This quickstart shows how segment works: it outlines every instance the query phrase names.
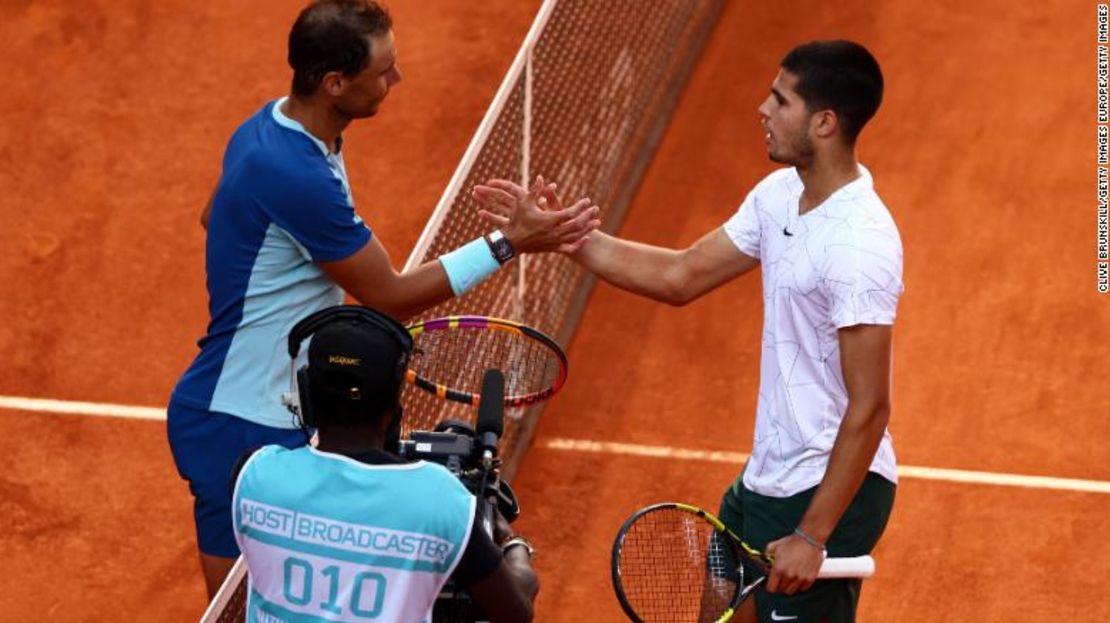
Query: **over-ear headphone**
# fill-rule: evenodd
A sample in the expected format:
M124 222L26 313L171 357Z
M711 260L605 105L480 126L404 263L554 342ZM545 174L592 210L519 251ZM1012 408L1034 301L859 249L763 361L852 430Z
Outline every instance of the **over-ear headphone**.
M320 310L302 319L291 329L288 340L288 350L291 360L291 392L282 396L283 402L298 418L302 428L314 428L317 424L310 379L308 374L309 364L294 369L303 342L323 327L339 321L364 323L380 330L394 340L401 352L393 368L393 380L399 385L396 411L389 435L399 437L401 412L399 400L400 394L400 385L406 370L413 343L412 337L405 327L390 317L369 307L354 305L339 305Z

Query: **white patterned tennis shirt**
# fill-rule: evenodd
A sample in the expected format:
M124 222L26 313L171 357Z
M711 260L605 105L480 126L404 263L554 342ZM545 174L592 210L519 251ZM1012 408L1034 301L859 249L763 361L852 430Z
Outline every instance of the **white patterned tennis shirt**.
M764 306L760 385L752 455L744 475L744 486L758 494L785 498L818 485L824 476L832 448L848 403L839 352L838 329L860 324L893 325L902 290L902 247L899 233L891 215L874 190L870 173L862 165L860 177L836 191L818 206L801 216L797 213L804 184L794 168L781 169L767 176L750 192L735 215L723 226L740 252L761 260ZM897 483L896 464L890 432L886 430L869 470Z

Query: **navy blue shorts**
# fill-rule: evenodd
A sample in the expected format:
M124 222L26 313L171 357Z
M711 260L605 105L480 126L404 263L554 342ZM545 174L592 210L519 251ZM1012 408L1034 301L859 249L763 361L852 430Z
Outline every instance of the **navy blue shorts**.
M194 501L194 512L199 550L205 554L233 558L240 554L234 538L231 508L230 480L232 470L238 461L247 451L269 444L278 444L293 449L307 444L306 434L298 429L282 429L261 425L229 414L200 410L171 401L168 409L167 430L170 446L179 475L188 482Z

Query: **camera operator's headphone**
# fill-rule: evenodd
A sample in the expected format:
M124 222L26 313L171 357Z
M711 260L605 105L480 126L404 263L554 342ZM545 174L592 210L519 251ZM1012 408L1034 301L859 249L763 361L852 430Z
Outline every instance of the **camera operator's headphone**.
M404 326L388 316L371 308L355 305L338 305L320 310L302 319L291 329L288 340L288 350L293 368L303 342L326 325L341 321L352 321L369 325L390 336L402 352L393 367L393 380L398 384L397 401L394 418L388 434L391 445L399 439L402 412L400 402L401 386L413 345L412 337ZM298 418L302 428L314 428L317 422L308 370L310 365L306 364L295 370L291 379L291 391L283 396L283 402Z

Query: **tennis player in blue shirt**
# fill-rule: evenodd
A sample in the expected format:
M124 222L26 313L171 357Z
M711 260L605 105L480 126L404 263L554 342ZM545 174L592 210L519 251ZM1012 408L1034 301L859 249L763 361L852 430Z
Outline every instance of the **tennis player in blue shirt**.
M383 244L356 212L342 152L342 132L353 120L372 117L400 78L389 12L371 0L319 0L301 11L288 36L288 60L294 72L290 95L266 104L235 131L223 157L221 178L201 219L207 229L206 266L210 321L198 355L174 387L168 410L168 434L176 465L194 496L198 546L209 595L215 594L239 552L232 532L228 480L234 463L247 449L272 443L294 448L307 442L280 398L291 376L283 342L293 324L310 313L343 302L345 291L364 304L402 320L470 289L520 253L576 250L599 225L598 208L586 200L562 210L544 210L541 181L511 223L403 274L396 271Z

